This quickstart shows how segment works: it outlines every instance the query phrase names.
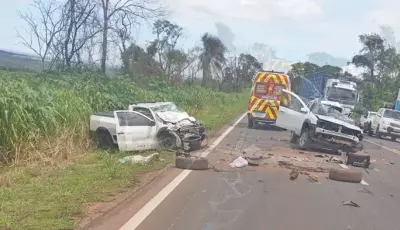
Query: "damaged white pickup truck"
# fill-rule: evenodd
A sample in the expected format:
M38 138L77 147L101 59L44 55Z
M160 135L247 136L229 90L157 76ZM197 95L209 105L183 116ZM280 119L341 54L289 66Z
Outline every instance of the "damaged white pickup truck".
M356 152L362 150L363 146L361 142L363 138L363 133L360 128L350 123L348 118L341 113L335 108L316 100L306 105L299 96L287 90L283 90L283 93L289 94L289 103L285 105L281 104L279 108L279 112L276 123L277 126L291 131L291 142L296 144L301 148L322 148L336 151L340 150L344 152Z
M154 102L152 103L142 103L130 105L128 110L122 110L110 112L106 112L94 113L90 118L90 133L100 148L107 148L118 147L120 151L130 151L154 149L164 148L169 149L183 149L186 151L192 151L200 148L206 137L205 128L197 122L195 118L191 117L185 112L181 111L173 102Z

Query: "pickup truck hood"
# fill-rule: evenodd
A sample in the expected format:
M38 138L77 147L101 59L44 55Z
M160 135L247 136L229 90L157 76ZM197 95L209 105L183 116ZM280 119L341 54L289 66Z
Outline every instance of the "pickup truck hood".
M158 117L164 121L164 122L173 123L175 124L176 123L185 119L189 119L191 121L195 122L196 120L195 118L190 116L185 112L157 112Z
M316 115L318 118L324 120L341 125L354 130L359 130L361 133L361 129L358 127L349 123L343 121L332 117L321 115L317 114L319 115Z

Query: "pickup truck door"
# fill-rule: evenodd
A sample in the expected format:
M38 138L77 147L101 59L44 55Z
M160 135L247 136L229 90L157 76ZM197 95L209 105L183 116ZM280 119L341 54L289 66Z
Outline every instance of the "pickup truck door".
M283 90L283 94L287 94L288 98L290 98L289 103L285 105L281 104L279 108L279 113L276 122L276 126L295 132L298 135L300 135L302 126L306 117L309 112L309 109L303 101L295 94L287 90Z
M128 151L145 150L155 148L157 129L155 121L140 113L132 111L115 111L114 116L116 119L116 130L117 140L118 146L120 151Z

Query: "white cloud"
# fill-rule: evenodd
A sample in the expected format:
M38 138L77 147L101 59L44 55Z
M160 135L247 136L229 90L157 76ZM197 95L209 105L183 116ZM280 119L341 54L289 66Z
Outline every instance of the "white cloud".
M168 0L169 4L172 8L174 12L173 17L185 18L194 17L198 19L203 18L212 17L215 19L233 19L231 18L249 20L261 22L269 22L274 18L282 18L296 20L302 20L315 19L321 17L323 13L323 11L316 0L282 0L278 1L274 0Z

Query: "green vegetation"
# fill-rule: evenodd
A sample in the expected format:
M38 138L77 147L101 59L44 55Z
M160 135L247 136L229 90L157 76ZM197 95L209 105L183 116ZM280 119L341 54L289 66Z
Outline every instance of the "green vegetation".
M200 116L206 125L211 124L210 128L214 128L221 121L208 121L208 114L198 115L207 110L210 115L216 111L220 112L233 107L239 112L246 105L247 93L234 93L230 94L218 92L196 86L169 86L163 80L153 79L146 85L138 85L127 78L122 77L114 78L105 78L92 73L74 74L39 74L35 75L31 74L21 75L21 73L0 72L0 145L8 151L3 154L3 160L7 163L56 157L68 158L68 150L77 145L82 149L88 148L87 136L89 116L94 111L109 111L126 108L130 104L141 101L156 101L165 100L172 101L195 116ZM61 138L60 145L54 146L55 138Z
M136 84L126 77L108 78L91 72L70 74L54 73L33 74L14 72L0 72L0 145L4 147L2 155L4 164L0 169L0 227L9 227L13 229L69 229L74 227L84 215L89 204L98 202L109 201L113 195L137 184L144 172L160 169L173 162L174 153L160 152L160 158L145 166L122 165L117 161L127 153L110 154L94 150L88 137L89 116L94 111L107 111L126 108L132 102L164 100L172 101L206 124L207 129L214 129L230 121L246 108L249 92L237 93L227 93L217 92L197 86L170 86L162 80L153 78L146 85Z

